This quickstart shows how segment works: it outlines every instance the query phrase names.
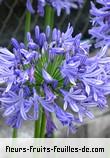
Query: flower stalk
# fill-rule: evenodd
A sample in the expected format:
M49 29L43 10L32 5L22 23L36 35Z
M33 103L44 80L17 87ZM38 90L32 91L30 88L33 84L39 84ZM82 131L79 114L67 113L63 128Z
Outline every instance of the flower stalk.
M46 127L46 119L45 112L42 110L41 110L39 118L39 120L36 120L35 123L34 138L44 138L45 137ZM54 11L48 4L46 7L45 22L45 29L48 24L52 29L54 25Z
M42 118L41 127L40 138L45 138L46 126L46 118L45 113L46 112L42 111Z
M12 138L17 138L17 129L15 128L13 128L13 131Z
M45 18L45 29L48 24L51 28L53 28L54 24L54 11L51 6L47 5L46 5Z
M27 37L27 32L31 31L30 30L31 22L31 14L28 10L26 13L26 15L25 28L25 34L24 43L27 44L26 35Z
M35 121L34 135L34 138L40 138L41 126L42 116L42 112L40 108L39 113L39 119Z

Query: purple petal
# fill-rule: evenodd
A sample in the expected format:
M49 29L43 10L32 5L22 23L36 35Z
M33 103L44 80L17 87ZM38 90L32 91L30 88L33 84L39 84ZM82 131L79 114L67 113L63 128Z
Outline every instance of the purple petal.
M87 111L86 114L90 119L94 119L94 115L89 111Z
M54 82L53 81L53 79L48 72L47 72L43 69L42 68L42 73L44 80L48 83Z
M15 108L16 107L12 106L8 108L7 108L4 113L3 116L8 116L12 114L15 110Z
M30 0L27 0L26 5L27 9L33 14L35 13L35 10L33 8Z
M81 100L79 101L84 100L86 99L86 96L84 95L71 95L69 96L76 100Z
M70 101L69 104L73 111L78 112L79 110L78 106L75 104L75 102Z

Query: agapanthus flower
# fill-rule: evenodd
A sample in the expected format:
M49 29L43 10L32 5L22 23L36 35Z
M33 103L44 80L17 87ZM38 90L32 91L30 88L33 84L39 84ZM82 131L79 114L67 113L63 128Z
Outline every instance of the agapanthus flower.
M98 3L101 5L100 8L97 8L93 2L91 4L92 7L90 11L92 18L92 27L89 32L96 41L96 42L95 46L97 47L101 47L107 44L109 45L110 43L110 34L109 36L110 32L110 1L108 0L97 0L97 4Z
M44 9L45 5L49 5L53 7L57 12L57 14L59 17L63 8L65 10L67 14L70 14L71 7L72 8L78 9L77 8L82 6L83 2L83 0L38 0L38 3L36 0L36 5L37 6L33 7L31 2L32 1L28 0L27 1L26 5L28 10L32 13L35 13L37 9L37 12L40 16L44 16Z
M12 127L19 128L23 121L34 120L39 119L39 111L43 111L46 116L47 135L51 135L54 129L58 129L55 123L51 118L51 114L59 120L62 125L67 127L70 131L75 131L75 126L82 123L85 117L92 119L95 117L90 109L96 108L103 109L107 108L107 104L106 95L110 94L110 59L107 55L108 46L104 46L97 55L89 58L89 43L81 40L81 34L79 34L74 37L72 36L73 32L73 28L69 24L65 33L55 28L52 31L48 25L45 32L41 32L38 26L35 27L35 38L32 38L31 34L27 32L27 44L20 43L15 39L13 37L11 41L13 48L12 52L5 48L0 48L0 82L1 86L0 91L0 96L1 108L2 112L7 124Z

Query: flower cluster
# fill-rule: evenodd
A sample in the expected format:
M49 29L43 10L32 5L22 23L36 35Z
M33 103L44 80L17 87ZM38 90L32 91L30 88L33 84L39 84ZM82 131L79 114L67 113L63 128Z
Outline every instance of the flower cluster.
M23 120L37 120L39 117L39 111L41 110L45 112L47 123L47 132L51 133L56 127L54 123L51 119L51 113L53 113L60 122L69 129L73 131L75 130L75 125L82 123L85 116L89 117L90 119L95 118L90 109L96 107L102 110L107 107L107 101L105 96L110 93L110 57L107 57L107 46L104 47L97 55L93 57L89 57L89 48L90 46L88 42L81 42L81 33L72 38L73 28L68 25L67 32L62 32L55 28L52 31L48 25L45 32L41 32L38 26L35 27L35 38L33 39L30 33L27 33L27 45L24 45L24 43L19 43L16 39L12 38L13 52L12 54L8 49L4 48L0 48L0 85L1 83L0 94L1 110L3 111L3 115L6 119L6 123L12 127L19 128Z
M35 6L35 9L33 8L30 0L27 0L27 1L26 5L28 10L32 13L35 13L36 8L37 10L37 11L40 16L44 16L44 8L46 4L51 6L57 11L57 15L60 16L61 12L62 9L66 10L66 13L69 14L70 14L70 9L73 8L77 8L82 6L83 2L83 0L38 0L38 3L37 1L35 2L39 4L35 4L37 5L37 9Z
M92 36L95 40L96 38L96 47L100 47L105 45L108 44L109 46L110 42L110 34L109 36L110 32L110 1L108 0L97 0L97 1L101 6L101 8L95 8L97 7L93 4L95 3L91 3L92 8L91 8L90 12L92 16L92 26L93 26L90 30L89 32Z

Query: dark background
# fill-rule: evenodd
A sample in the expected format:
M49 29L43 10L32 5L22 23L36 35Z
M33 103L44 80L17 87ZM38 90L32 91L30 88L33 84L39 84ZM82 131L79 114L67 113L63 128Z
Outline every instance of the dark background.
M25 23L26 5L25 7L26 0L0 0L1 4L0 2L0 45L2 46L6 46L10 45L10 41L11 37L15 37L19 40L24 40L24 29ZM66 14L63 10L60 17L57 17L55 13L55 21L54 26L63 30L63 31L67 29L66 28L69 22L73 25L74 29L74 35L81 32L83 34L83 38L89 38L88 32L88 28L90 28L91 27L89 22L90 18L89 12L90 6L90 0L85 0L85 3L82 9L74 10L73 8L70 15L66 15ZM40 26L41 30L43 29L44 23L44 18L40 17L37 14L35 15L36 14L32 15L31 26L31 32L32 32L36 24Z

